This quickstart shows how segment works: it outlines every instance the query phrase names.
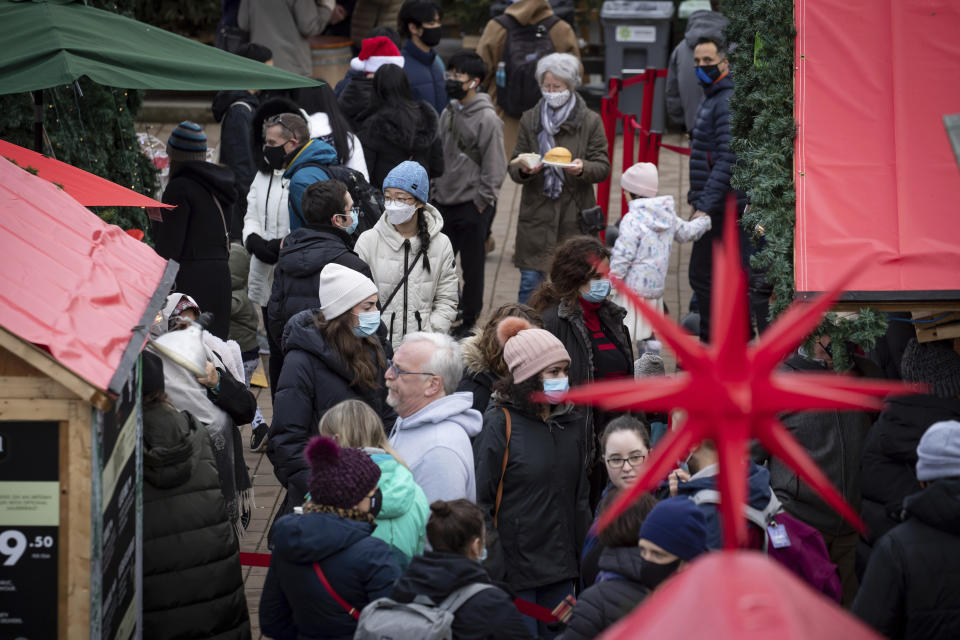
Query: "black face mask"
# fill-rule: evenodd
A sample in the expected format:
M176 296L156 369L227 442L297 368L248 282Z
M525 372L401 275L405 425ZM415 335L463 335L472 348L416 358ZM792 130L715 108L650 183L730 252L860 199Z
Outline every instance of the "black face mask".
M446 93L450 99L461 100L466 96L467 92L463 87L463 84L457 80L453 79L447 79L445 85Z
M676 572L681 560L679 559L666 564L657 564L643 559L640 574L640 582L652 591L657 588L660 584Z
M705 65L696 67L696 74L699 82L705 86L711 86L721 75L718 65L714 64L715 65Z
M264 145L263 150L263 156L266 163L272 170L279 170L283 168L285 164L286 154L282 145L278 146L272 146Z
M379 487L378 487L374 495L370 499L370 508L369 512L375 519L380 512L382 507L383 497L382 493Z
M432 27L430 28L423 28L420 36L420 40L429 47L434 47L440 42L442 33L442 27Z

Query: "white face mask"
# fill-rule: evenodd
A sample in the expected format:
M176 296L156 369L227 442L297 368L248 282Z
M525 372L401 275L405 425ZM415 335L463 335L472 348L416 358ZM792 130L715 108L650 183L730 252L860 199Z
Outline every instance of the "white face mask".
M560 92L548 92L542 91L542 95L547 104L552 108L559 108L568 102L571 94L569 90L565 90Z
M385 204L385 211L389 222L395 225L403 224L411 219L415 212L417 207L416 203L408 204L392 201Z

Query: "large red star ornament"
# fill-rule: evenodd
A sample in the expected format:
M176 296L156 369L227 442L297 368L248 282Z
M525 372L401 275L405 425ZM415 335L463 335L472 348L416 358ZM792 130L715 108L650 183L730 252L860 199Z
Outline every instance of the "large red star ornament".
M638 480L601 515L596 526L599 531L612 522L644 492L658 484L695 445L708 438L714 442L719 456L718 485L724 549L746 546L747 528L741 506L746 502L748 443L754 437L795 472L829 505L863 533L865 525L799 443L778 420L778 414L789 411L837 409L880 410L885 395L923 392L923 386L890 381L857 379L846 375L782 372L776 368L815 327L849 280L867 266L861 261L831 288L809 303L795 302L753 344L748 343L747 281L740 263L735 197L731 194L727 200L722 241L714 245L710 345L703 345L673 321L654 310L612 273L609 280L652 325L658 337L674 351L685 372L670 376L591 383L565 392L559 399L577 404L596 406L608 411L685 409L689 417L682 426L666 435L640 469Z

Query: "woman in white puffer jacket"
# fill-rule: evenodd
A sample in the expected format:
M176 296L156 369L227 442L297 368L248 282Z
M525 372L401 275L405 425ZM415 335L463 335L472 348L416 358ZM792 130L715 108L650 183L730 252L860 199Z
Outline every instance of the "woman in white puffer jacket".
M442 232L443 218L432 205L426 204L429 194L429 182L426 170L416 161L404 161L391 170L384 181L385 213L373 228L363 233L357 240L355 251L369 266L378 288L382 319L390 334L392 344L397 348L405 334L419 331L448 333L456 315L459 298L455 256L449 239Z

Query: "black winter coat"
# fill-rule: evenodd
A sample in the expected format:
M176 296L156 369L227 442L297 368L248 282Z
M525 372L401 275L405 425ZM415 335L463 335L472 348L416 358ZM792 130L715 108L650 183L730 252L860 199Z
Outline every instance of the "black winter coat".
M578 598L565 632L562 637L563 640L587 640L597 637L605 630L630 613L649 593L649 589L640 583L640 575L642 564L639 546L605 548L600 557L599 566L602 571L612 572L618 575L597 583L583 591Z
M277 521L274 527L271 564L264 584L259 611L260 628L264 635L275 640L352 639L357 623L329 594L316 575L312 563L318 563L329 583L339 596L358 611L375 599L388 596L400 572L390 548L385 542L371 536L373 525L324 513L290 514Z
M352 237L330 225L316 228L302 227L286 236L274 272L274 280L268 305L269 331L274 340L279 344L287 323L296 313L319 306L319 288L320 272L328 263L336 263L359 272L372 280L372 275L368 265L352 250Z
M907 519L880 539L872 554L851 611L886 637L891 639L944 640L960 638L960 477L939 479L920 492L907 498L904 507Z
M713 223L709 237L719 237L722 230L722 218L727 193L731 190L730 183L733 167L736 163L736 157L730 146L732 135L730 125L730 111L729 102L734 90L733 78L729 74L712 85L704 88L704 97L697 111L691 142L691 152L689 164L690 178L690 189L688 193L688 202L711 216ZM746 200L744 192L737 192L738 211L742 211Z
M781 422L811 456L833 485L855 510L859 511L861 502L861 481L860 466L866 437L872 423L871 416L863 411L831 411L827 412L804 412L791 414L781 417ZM834 510L823 502L805 482L801 482L795 472L777 458L769 458L770 485L785 508L791 515L828 535L837 536L855 532L853 528ZM785 362L786 370L826 372L824 368L811 360L796 354Z
M464 363L464 371L456 391L464 391L473 393L473 408L483 414L488 407L493 388L497 378L490 369L478 344L479 339L476 335L461 340L461 351Z
M234 172L237 200L231 222L231 237L241 237L249 187L258 170L252 143L254 115L260 104L258 95L245 91L219 91L215 96L212 105L212 110L215 121L220 123L219 163L230 168Z
M410 118L406 112L396 108L386 107L372 113L366 118L358 135L361 141L368 170L370 184L382 190L383 181L389 172L403 161L414 160L423 166L432 181L444 173L442 144L439 134L439 117L433 106L419 100L415 105L414 117Z
M862 461L862 515L874 541L901 521L901 513L904 498L921 490L915 471L917 459L916 449L923 434L935 422L947 420L960 420L960 399L945 399L930 395L916 395L888 399L884 410L874 424L867 438Z
M267 455L274 467L274 473L287 492L286 502L277 515L284 515L303 502L311 472L303 454L308 440L318 434L319 421L328 409L346 399L358 399L364 401L374 409L386 425L393 425L397 415L386 403L386 389L383 383L384 370L380 369L377 374L378 386L372 389L355 387L350 384L353 376L348 365L315 327L313 312L305 311L293 318L287 327L283 341L285 356L274 400L274 413L267 446ZM382 348L376 339L365 339L368 351L373 358L375 350Z
M345 79L345 85L338 96L338 105L341 111L350 123L354 131L359 131L368 116L373 94L373 78L360 74L359 76ZM379 183L375 187L380 188Z
M552 584L564 580L575 580L579 573L579 557L591 516L588 503L588 485L583 463L586 452L582 413L570 407L557 407L546 423L510 404L502 403L495 397L484 416L483 429L474 442L477 502L485 516L490 557L484 565L495 579L502 579L516 591ZM510 411L512 424L508 463L504 476L502 497L497 528L493 522L497 491L506 446L506 419L502 406Z
M419 595L426 595L435 603L439 604L457 589L476 583L491 583L489 576L475 561L458 554L426 551L423 556L414 557L405 573L397 582L390 597L398 602L410 603ZM522 617L513 602L513 598L500 587L481 591L465 602L456 612L452 628L454 638L461 640L501 640L530 638Z
M143 618L144 639L249 639L251 635L237 542L221 493L218 474L208 433L194 417L165 403L143 408L143 478Z
M231 169L205 162L193 161L175 164L171 170L171 178L162 196L163 203L172 204L177 208L163 210L162 221L156 228L156 252L163 257L181 263L173 290L192 296L202 311L214 313L214 322L210 332L224 340L228 340L232 292L229 267L229 225L237 196Z

